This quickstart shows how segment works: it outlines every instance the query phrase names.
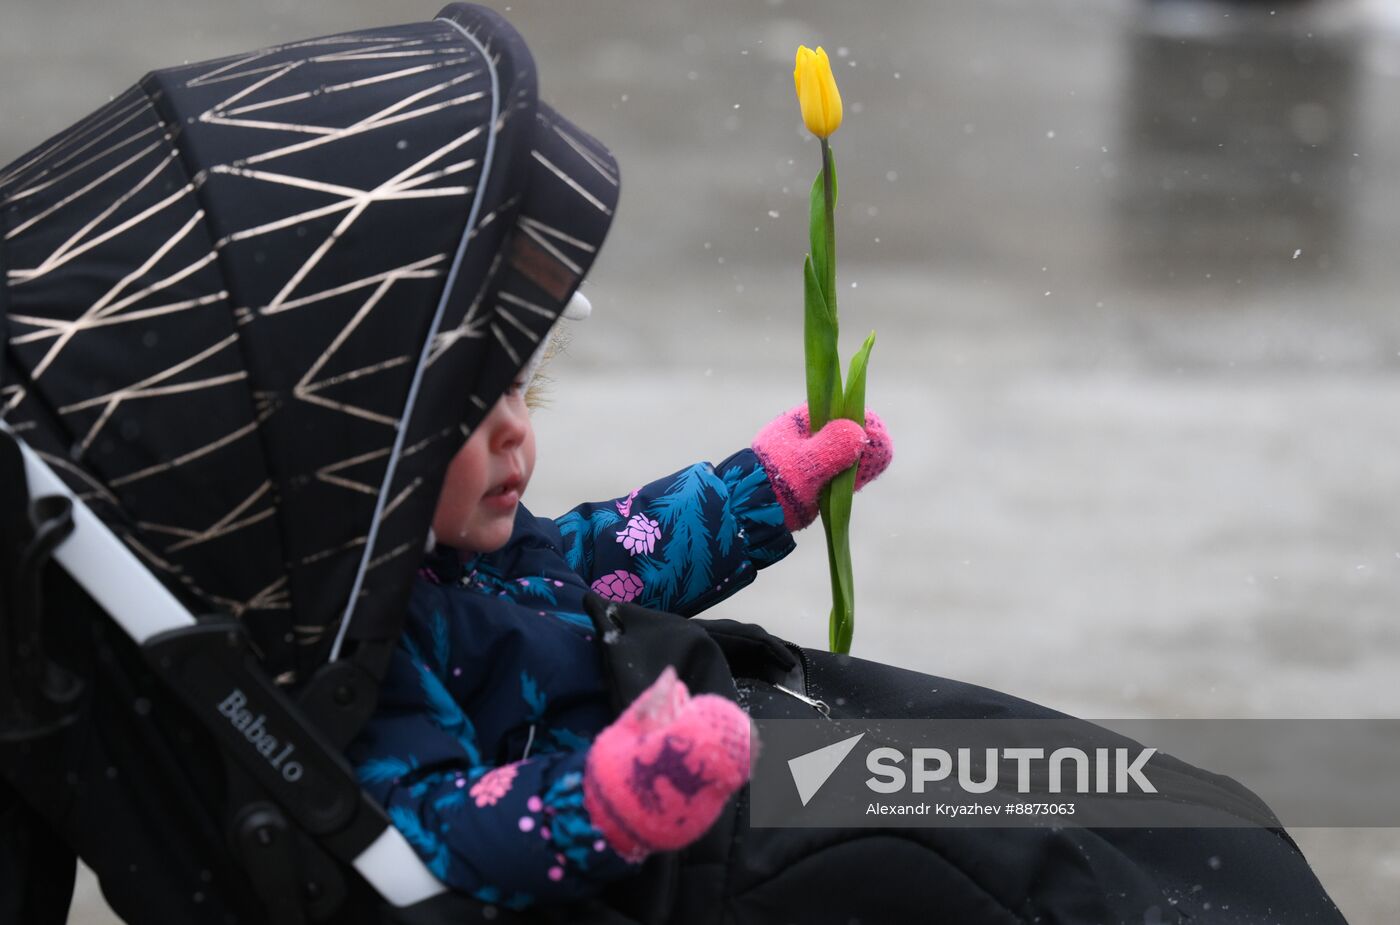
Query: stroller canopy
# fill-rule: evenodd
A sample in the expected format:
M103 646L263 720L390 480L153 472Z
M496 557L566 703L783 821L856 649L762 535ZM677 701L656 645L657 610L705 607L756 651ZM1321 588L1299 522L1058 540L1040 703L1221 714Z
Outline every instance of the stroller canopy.
M605 148L538 100L534 61L514 28L488 9L456 4L433 21L327 37L152 73L109 104L0 172L0 338L0 415L194 612L230 612L244 621L266 667L284 684L303 680L347 640L394 638L447 462L535 351L589 268L610 224L618 193L617 165Z

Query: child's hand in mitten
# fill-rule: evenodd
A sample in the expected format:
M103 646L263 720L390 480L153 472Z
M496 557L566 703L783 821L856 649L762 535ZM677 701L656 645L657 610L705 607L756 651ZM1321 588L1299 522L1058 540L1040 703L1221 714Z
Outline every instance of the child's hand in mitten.
M585 808L613 850L628 860L639 861L652 852L679 849L698 839L711 826L728 798L748 780L750 769L750 719L737 705L719 696L705 693L693 698L669 665L654 683L626 709L618 720L599 733L589 752L584 779Z
M817 515L817 499L821 490L837 475L859 461L855 486L857 490L880 475L894 456L892 443L881 419L873 412L867 412L865 428L852 421L839 419L829 422L814 435L810 431L808 408L805 403L774 419L757 434L752 446L766 472L785 515L785 525L792 532L810 525Z

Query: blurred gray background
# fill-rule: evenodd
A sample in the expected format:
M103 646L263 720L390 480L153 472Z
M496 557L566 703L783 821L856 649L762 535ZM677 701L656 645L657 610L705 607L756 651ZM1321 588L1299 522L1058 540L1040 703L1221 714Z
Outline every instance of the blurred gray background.
M837 239L846 354L877 328L868 401L886 417L899 451L888 475L857 499L853 532L859 608L853 654L990 686L1087 717L1400 716L1400 161L1400 1L1229 4L1122 0L883 0L877 3L783 0L520 0L501 5L537 52L545 98L612 147L623 166L623 200L611 238L586 288L596 310L555 365L551 407L537 414L541 459L527 501L538 514L613 495L700 458L721 459L803 395L800 322L806 191L818 166L817 143L803 132L790 79L796 45L825 45L839 78L847 120L833 140L842 176ZM282 41L433 16L437 6L375 0L216 3L211 0L0 0L0 164L14 159L155 67L223 55ZM1301 829L1293 833L1351 923L1400 920L1400 831ZM818 527L794 555L721 610L807 645L826 645L826 564ZM73 921L112 922L90 877L83 879Z

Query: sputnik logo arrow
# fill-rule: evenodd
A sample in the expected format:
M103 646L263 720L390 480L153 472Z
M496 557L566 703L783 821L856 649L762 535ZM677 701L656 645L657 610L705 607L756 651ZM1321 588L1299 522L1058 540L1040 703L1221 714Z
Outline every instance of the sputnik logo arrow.
M807 805L810 800L823 785L865 734L861 733L854 736L793 758L787 762L803 806Z

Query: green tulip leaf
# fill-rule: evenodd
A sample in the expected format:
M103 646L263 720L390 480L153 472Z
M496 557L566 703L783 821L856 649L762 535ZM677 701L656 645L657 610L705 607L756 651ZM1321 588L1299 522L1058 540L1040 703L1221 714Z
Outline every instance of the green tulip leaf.
M864 426L865 420L865 405L866 381L869 357L875 342L875 332L872 331L852 359L847 380L841 416L854 421Z

